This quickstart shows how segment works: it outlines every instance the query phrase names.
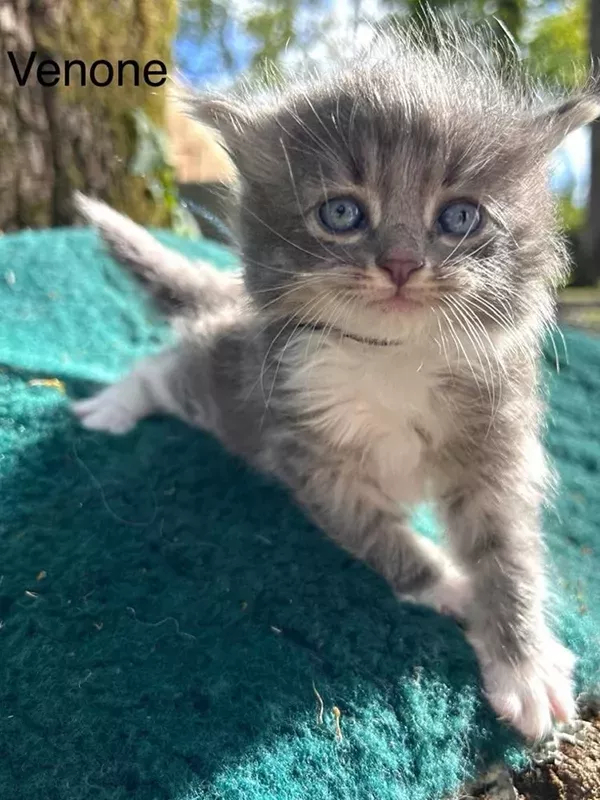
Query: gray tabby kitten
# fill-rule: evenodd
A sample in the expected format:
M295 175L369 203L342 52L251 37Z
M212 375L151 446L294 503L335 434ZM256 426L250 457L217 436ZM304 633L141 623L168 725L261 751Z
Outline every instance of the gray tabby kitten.
M178 345L144 361L117 384L73 406L86 428L124 433L153 412L169 412L216 435L228 448L285 483L314 520L339 544L383 574L398 595L459 617L479 660L486 694L497 713L528 737L541 738L573 714L572 657L552 636L544 617L544 573L539 511L549 482L539 435L542 413L536 364L542 332L553 320L554 290L567 273L563 244L557 234L546 174L549 156L566 134L600 115L600 100L588 92L549 106L507 71L495 71L481 44L457 46L461 31L431 48L411 32L380 41L371 53L333 71L275 92L234 99L212 97L196 100L197 117L217 129L240 174L233 224L243 265L242 275L221 274L206 264L194 264L161 246L149 234L100 203L79 196L81 212L97 225L117 258L144 280L170 314L183 321ZM425 498L434 498L445 520L449 549L443 550L413 533L408 524L408 509Z

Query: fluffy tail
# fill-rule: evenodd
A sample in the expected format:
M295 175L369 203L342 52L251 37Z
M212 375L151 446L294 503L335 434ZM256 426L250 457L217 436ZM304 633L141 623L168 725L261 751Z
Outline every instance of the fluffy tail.
M88 222L97 227L112 256L134 274L153 296L163 312L169 316L196 316L217 311L238 302L242 293L242 282L239 274L220 272L206 262L192 262L181 254L164 246L146 230L104 203L76 193L74 197L75 208Z

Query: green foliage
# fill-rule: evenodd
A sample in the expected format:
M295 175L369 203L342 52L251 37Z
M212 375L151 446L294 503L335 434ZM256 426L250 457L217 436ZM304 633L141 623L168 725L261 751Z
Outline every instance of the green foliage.
M569 285L581 283L581 260L584 256L581 249L581 235L585 227L587 219L587 210L583 207L578 207L573 204L569 194L557 196L557 212L561 227L565 235L572 263L572 270L568 281Z
M520 41L524 27L527 4L526 0L500 0L496 5L494 16L500 21L515 39L516 41Z
M176 182L175 170L169 161L166 134L139 108L132 111L131 116L135 131L136 150L128 168L130 174L143 178L153 201L165 208L169 216L170 226L176 233L191 238L199 238L200 233L194 218L180 203Z
M547 15L552 6L548 0L432 0L382 0L377 13L373 16L372 5L364 0L352 0L351 9L356 24L361 18L373 22L401 24L408 18L419 20L425 27L429 11L442 9L454 13L462 19L488 19L500 39L508 38L525 47L532 70L541 77L569 86L580 82L589 65L587 39L589 0L568 0L563 10ZM339 28L339 22L322 0L271 0L251 6L248 10L222 0L182 0L180 7L186 26L186 34L193 33L199 40L211 33L218 40L224 68L229 69L235 65L235 54L231 52L226 36L229 26L235 26L248 37L252 44L251 69L261 74L268 63L278 64L288 47L305 51L317 41L323 41Z
M579 86L585 81L590 67L590 59L588 46L589 6L587 0L571 0L562 11L543 18L538 24L528 48L528 63L533 72L541 77L567 87Z
M276 62L286 47L295 42L296 36L295 22L297 14L296 3L291 0L283 0L249 18L247 22L247 31L256 41L258 46L253 58L253 66L262 69L267 62Z
M419 21L426 29L429 12L442 9L455 14L462 19L487 19L500 40L510 39L520 45L526 44L533 70L539 75L568 84L577 81L586 67L588 0L570 0L565 9L547 17L548 0L437 0L383 0L375 15L366 0L353 0L351 7L355 25L362 19L383 24L402 24L409 18ZM228 71L235 67L236 55L231 49L228 32L235 28L245 35L251 44L250 68L256 74L263 74L269 64L279 64L286 50L294 48L300 52L305 52L318 41L324 42L330 35L339 32L339 21L321 0L270 0L247 9L221 0L182 0L180 7L187 35L200 41L210 34L218 43L223 66ZM536 17L540 19L531 36L532 22Z
M576 234L582 230L585 224L586 218L586 212L585 208L575 206L568 195L558 196L558 209L559 217L561 221L563 229L568 235L572 235Z

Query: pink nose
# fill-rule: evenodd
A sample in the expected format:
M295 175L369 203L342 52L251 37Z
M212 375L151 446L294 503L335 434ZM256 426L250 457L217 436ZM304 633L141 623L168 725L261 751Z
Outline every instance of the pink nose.
M423 264L418 261L414 253L406 250L395 249L388 252L384 260L380 265L381 269L389 274L394 284L399 287L404 286L412 273L422 268Z

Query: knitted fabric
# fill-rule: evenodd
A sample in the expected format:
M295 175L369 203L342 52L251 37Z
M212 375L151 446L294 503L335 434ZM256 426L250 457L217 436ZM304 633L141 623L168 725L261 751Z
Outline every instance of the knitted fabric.
M4 800L303 800L435 800L451 793L483 764L502 757L519 759L523 744L496 719L481 696L476 661L457 624L424 608L398 603L380 578L329 542L296 508L283 489L252 473L208 436L171 419L148 419L123 438L82 431L68 411L67 398L90 394L98 381L113 380L141 355L156 350L169 335L131 280L106 257L94 232L85 229L9 234L0 240L0 507L0 797ZM554 624L560 636L579 655L578 688L591 688L600 668L600 443L599 438L600 342L567 330L568 365L558 339L560 375L549 353L546 371L551 395L547 444L563 479L559 495L546 520ZM229 252L209 242L191 244L161 233L162 240L225 268L235 263ZM421 509L416 522L422 531L435 536L431 514Z

